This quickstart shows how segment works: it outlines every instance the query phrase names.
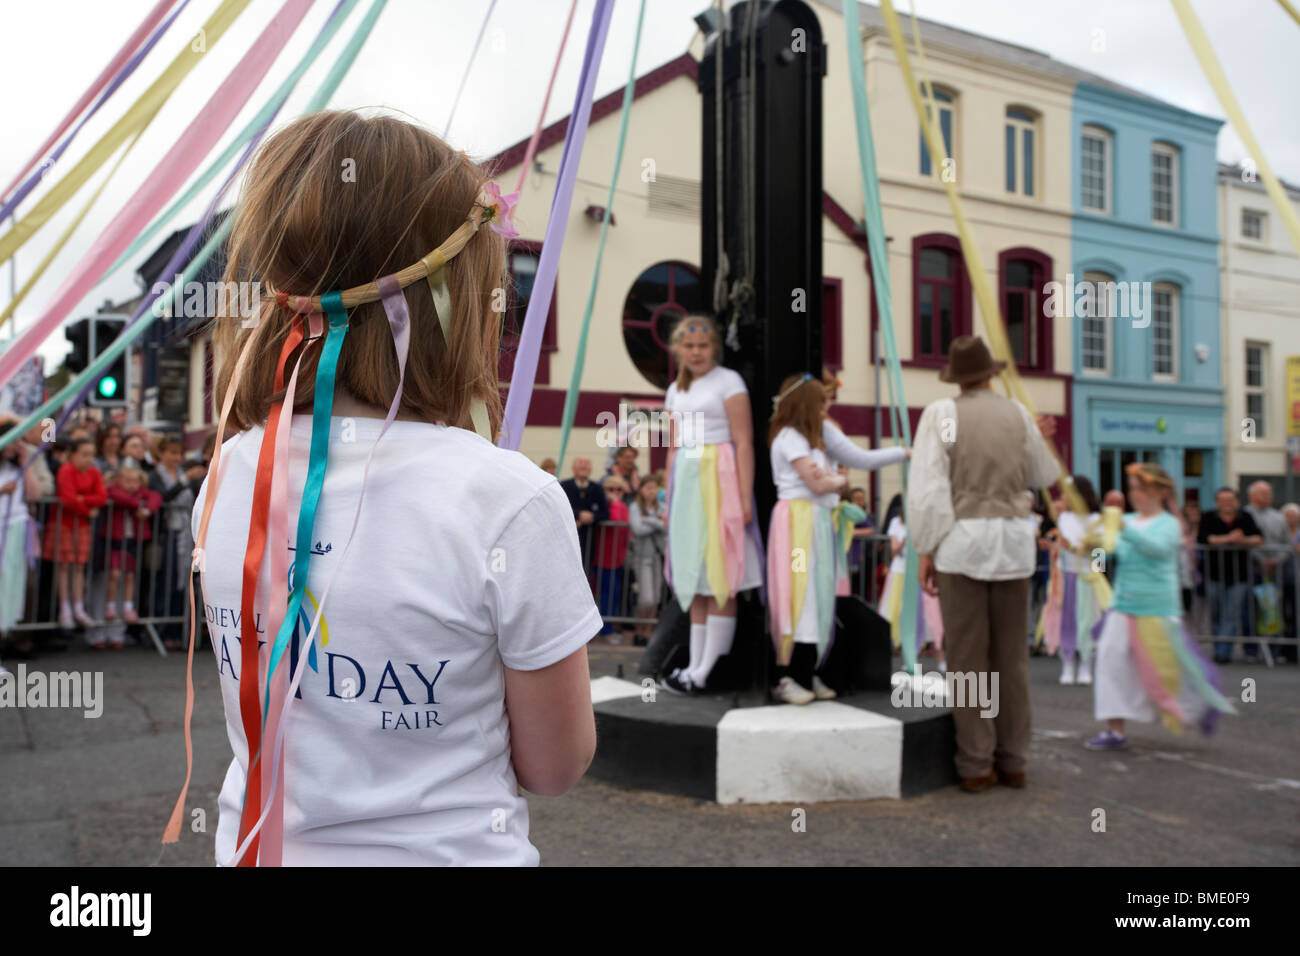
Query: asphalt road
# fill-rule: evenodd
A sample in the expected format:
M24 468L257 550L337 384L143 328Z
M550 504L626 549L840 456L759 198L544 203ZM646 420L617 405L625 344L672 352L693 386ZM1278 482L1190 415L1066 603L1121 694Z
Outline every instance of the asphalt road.
M583 781L562 798L531 797L532 837L546 865L1170 865L1295 865L1300 862L1300 763L1295 742L1300 716L1300 668L1231 665L1224 674L1230 688L1253 678L1257 696L1213 738L1170 734L1156 724L1131 728L1131 750L1118 754L1088 753L1081 743L1095 732L1090 688L1057 685L1055 660L1032 660L1034 733L1027 789L998 788L975 796L951 787L916 798L809 805L728 806ZM218 790L230 757L212 659L203 651L196 666L195 761L190 807L206 810L205 833L185 828L179 843L162 849L158 840L185 773L181 724L184 696L183 656L161 657L138 647L116 654L76 650L27 664L49 670L104 670L104 714L93 721L72 710L0 708L0 865L211 865ZM592 674L632 673L638 652L628 648L592 647ZM803 833L792 828L795 808L807 814ZM1093 830L1098 810L1105 811L1105 832Z

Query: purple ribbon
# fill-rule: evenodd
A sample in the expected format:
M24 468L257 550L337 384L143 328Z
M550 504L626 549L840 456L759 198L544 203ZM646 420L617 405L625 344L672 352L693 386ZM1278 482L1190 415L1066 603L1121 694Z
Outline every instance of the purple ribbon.
M17 206L40 182L47 171L47 166L57 162L83 127L134 71L157 43L188 4L189 0L183 0L139 50L126 62L90 109L47 159L40 164L0 208L0 220L9 217Z
M541 254L518 346L504 414L503 429L498 443L501 447L518 450L531 401L544 327L552 299L561 249L565 236L578 167L589 122L596 78L612 14L613 0L597 0L588 37L575 105L566 131L565 144Z

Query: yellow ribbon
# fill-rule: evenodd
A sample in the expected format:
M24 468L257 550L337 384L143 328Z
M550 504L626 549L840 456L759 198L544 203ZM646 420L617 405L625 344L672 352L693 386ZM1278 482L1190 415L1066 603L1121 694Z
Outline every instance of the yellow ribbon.
M1248 124L1196 15L1187 0L1171 0L1189 42L1230 121L1255 161L1268 193L1299 254L1300 252L1300 218L1296 214L1286 193L1266 160L1259 144ZM1292 15L1297 16L1294 9L1283 3Z
M116 124L104 134L68 174L51 188L31 210L0 239L0 263L7 261L24 243L59 211L128 138L146 129L176 88L249 4L251 0L223 0L222 4L161 75Z
M707 522L706 557L706 576L713 596L719 606L725 605L730 598L730 588L723 551L720 522L720 503L721 497L717 463L717 445L709 444L702 447L699 465L699 478L702 502Z
M143 133L142 129L129 143L112 168L76 216L66 228L23 285L15 294L0 315L0 330L4 327L13 316L18 306L22 302L62 249L98 199L107 185L112 180L131 151L138 142Z
M995 357L1007 363L1002 376L1006 391L1035 415L1035 408L1017 372L997 300L982 265L978 245L960 202L955 183L940 175L940 179L950 202L967 270L980 311L984 318L990 349ZM936 125L936 114L931 100L929 114L922 100L892 0L881 0L880 8L930 155L940 158L939 168L943 169L949 158ZM1067 472L1053 444L1048 442L1048 447L1060 470L1058 485L1071 510L1080 515L1088 514L1082 498L1067 477ZM917 47L918 57L924 70L924 54L914 12L912 37ZM928 96L931 84L926 76L925 87Z
M439 249L435 249L420 261L427 267L427 280L442 333L445 347L450 351L451 298L446 279L446 270L447 258ZM471 419L477 433L488 441L492 441L490 420L483 399L476 397L471 399L470 406Z

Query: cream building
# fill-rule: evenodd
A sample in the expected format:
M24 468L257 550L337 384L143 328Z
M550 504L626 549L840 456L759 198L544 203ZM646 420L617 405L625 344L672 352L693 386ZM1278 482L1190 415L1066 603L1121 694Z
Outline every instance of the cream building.
M1229 483L1239 487L1259 477L1275 480L1280 504L1285 493L1287 404L1286 371L1288 356L1300 357L1300 259L1261 181L1247 181L1240 166L1220 165L1218 174L1220 233L1222 336L1226 390L1226 473ZM1284 183L1293 210L1300 216L1300 189ZM1290 501L1300 492L1300 475L1296 476Z
M1070 449L1071 340L1069 320L1045 315L1043 284L1066 276L1071 256L1071 98L1077 81L1109 82L1032 51L922 20L923 39L963 205L979 242L983 267L1006 312L1028 390L1039 411L1058 416L1061 448ZM624 324L654 289L637 279L658 263L675 263L697 270L700 256L701 99L696 87L696 65L704 40L697 34L689 52L639 79L592 322L577 422L560 475L565 477L578 453L603 462L607 450L598 443L595 414L624 402L649 407L662 399L662 385L646 377L632 353L642 347ZM889 248L895 331L903 364L904 389L913 423L926 404L953 391L936 378L951 337L966 332L984 333L984 321L971 293L938 163L923 158L918 125L877 8L860 4L866 73ZM824 85L824 275L827 286L827 341L838 341L838 355L827 355L844 383L832 415L863 445L875 445L875 380L872 303L852 102L840 5L815 0L829 62ZM554 318L521 451L537 460L557 454L560 415L591 276L616 141L621 90L598 101L593 112L559 269ZM545 131L516 216L524 238L541 241L563 145L563 120ZM525 149L523 141L498 155L500 182L513 183ZM901 475L896 467L881 473L880 505L899 489ZM675 285L709 280L674 265ZM666 334L665 310L660 308L655 334ZM869 485L868 475L858 473L853 484ZM885 413L884 442L891 442Z

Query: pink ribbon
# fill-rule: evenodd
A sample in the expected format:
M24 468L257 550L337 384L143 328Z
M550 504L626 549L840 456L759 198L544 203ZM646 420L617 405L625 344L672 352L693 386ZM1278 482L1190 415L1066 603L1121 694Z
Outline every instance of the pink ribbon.
M287 0L188 128L176 137L174 145L79 262L40 317L0 357L0 383L7 382L87 294L136 234L142 231L167 200L178 191L231 124L266 75L272 63L312 5L313 0Z

